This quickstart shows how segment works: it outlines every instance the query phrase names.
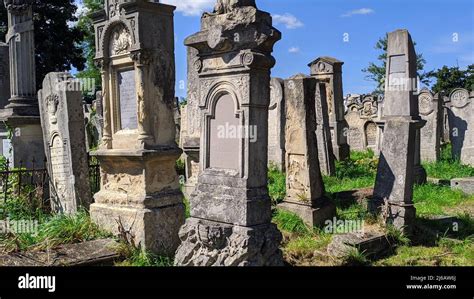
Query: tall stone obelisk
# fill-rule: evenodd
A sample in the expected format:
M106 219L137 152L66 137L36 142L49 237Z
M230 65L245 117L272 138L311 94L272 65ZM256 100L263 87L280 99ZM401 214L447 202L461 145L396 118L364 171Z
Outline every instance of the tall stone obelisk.
M0 119L5 120L13 131L12 141L13 151L13 165L18 166L21 164L27 168L34 158L36 167L42 164L44 157L43 138L40 121L38 101L36 94L35 53L34 35L33 12L32 5L34 0L3 0L8 13L8 31L6 37L6 42L9 46L10 90L11 95L7 106L0 111Z
M411 37L407 30L398 30L388 34L387 66L384 109L384 114L382 119L385 123L384 136L374 191L374 201L371 206L372 210L382 212L386 222L407 233L411 233L416 212L413 202L413 187L415 180L416 171L415 167L417 162L415 156L419 156L419 147L417 143L420 128L426 123L419 115L419 110L416 84L417 80L416 55Z

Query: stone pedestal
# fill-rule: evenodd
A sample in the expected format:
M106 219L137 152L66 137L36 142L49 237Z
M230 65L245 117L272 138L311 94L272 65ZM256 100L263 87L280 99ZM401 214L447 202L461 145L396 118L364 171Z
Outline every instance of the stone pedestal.
M9 18L8 27L8 31L6 35L6 41L9 46L10 72L10 94L9 103L0 112L0 119L5 120L14 131L11 143L13 148L13 166L32 167L32 161L35 160L35 167L42 167L44 159L43 141L40 122L38 102L36 95L35 58L34 31L32 5L33 0L4 0L5 7L7 8Z
M300 76L296 76L285 81L286 111L286 127L285 134L287 137L285 149L286 153L286 199L278 207L292 212L298 215L310 226L322 226L327 219L332 219L336 214L336 208L334 203L324 197L325 191L319 164L318 154L318 143L315 135L317 114L316 111L315 96L317 84L315 78L305 78Z
M175 101L174 93L175 79L173 13L175 7L163 4L141 0L130 2L106 0L106 10L95 13L93 17L97 41L96 61L101 68L103 87L103 119L104 123L102 143L97 151L90 153L98 158L101 168L101 189L95 196L95 202L91 207L91 218L103 228L116 234L122 230L129 231L137 244L141 245L142 249L161 255L172 256L179 244L178 230L184 222L185 210L175 167L176 161L182 152L178 147L175 140L176 128L174 117Z
M184 44L199 50L199 59L195 64L199 77L199 105L202 117L202 131L200 139L200 173L196 189L190 198L191 216L180 230L181 244L176 253L175 264L183 266L267 266L284 265L279 245L282 237L271 220L271 203L267 187L268 110L270 102L270 70L276 62L271 55L274 43L281 38L281 33L271 26L272 22L270 14L257 9L254 1L239 2L229 7L217 4L214 13L205 13L201 20L201 31L187 38Z
M348 159L350 155L350 151L347 139L347 133L348 125L345 120L344 115L344 104L342 78L342 65L345 63L332 57L319 57L308 65L310 67L311 75L320 83L324 84L327 103L327 111L329 120L328 124L330 128L332 145L332 149L335 159L339 160L339 161Z
M374 192L374 198L369 207L372 212L381 212L387 223L392 224L398 229L409 235L412 231L415 217L415 210L413 202L413 186L415 182L416 165L419 161L419 132L425 123L419 116L418 98L416 94L417 87L416 54L411 37L407 30L398 30L388 34L387 68L383 117L384 125L384 133Z

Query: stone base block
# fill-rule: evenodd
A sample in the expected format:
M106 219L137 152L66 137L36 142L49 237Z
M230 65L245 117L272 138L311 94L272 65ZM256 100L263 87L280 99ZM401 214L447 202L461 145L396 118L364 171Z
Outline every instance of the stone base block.
M184 223L185 208L183 204L178 204L156 208L150 208L128 207L106 204L100 204L96 203L91 205L90 210L91 219L103 229L117 235L119 232L120 223L126 231L129 231L134 236L136 244L140 244L143 249L159 255L172 256L179 245L179 238L178 233L180 228Z
M469 177L471 178L464 178L452 179L451 182L451 188L455 189L459 189L463 191L465 193L470 195L474 194L474 177Z
M267 224L258 226L248 227L237 226L194 218L189 218L181 229L179 235L182 242L177 251L175 257L175 265L182 266L283 266L283 260L282 253L279 247L283 237L274 224Z
M385 256L391 252L391 241L387 235L375 232L368 232L366 233L348 233L334 236L327 249L328 254L337 258L342 258L346 257L355 249L362 253L370 259L376 259Z
M390 204L386 212L385 218L387 224L390 224L401 231L406 235L409 236L413 233L414 223L416 216L416 208L412 205L405 204L401 205Z
M301 217L305 223L312 227L316 226L318 227L322 227L326 220L332 220L336 215L336 207L334 203L328 199L325 199L323 204L318 208L314 208L310 206L291 202L284 202L278 205L278 208L294 213Z

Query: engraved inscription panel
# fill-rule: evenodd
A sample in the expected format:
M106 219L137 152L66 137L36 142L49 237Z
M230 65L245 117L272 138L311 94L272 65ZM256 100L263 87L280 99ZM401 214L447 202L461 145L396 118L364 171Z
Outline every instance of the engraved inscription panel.
M377 125L375 123L371 122L367 124L366 129L366 138L368 147L373 148L376 146L377 129Z
M71 174L71 170L67 153L65 149L65 146L59 136L55 136L53 140L50 148L51 164L52 174L52 178L57 195L61 198L67 198L67 181Z
M119 99L120 112L121 130L133 130L138 128L137 111L137 98L135 80L135 74L134 70L127 70L125 71L121 71L117 73L117 80Z
M217 100L215 108L215 118L210 120L209 145L209 168L239 170L239 159L240 137L243 135L239 133L241 129L239 125L239 119L235 116L234 102L229 94L225 94Z

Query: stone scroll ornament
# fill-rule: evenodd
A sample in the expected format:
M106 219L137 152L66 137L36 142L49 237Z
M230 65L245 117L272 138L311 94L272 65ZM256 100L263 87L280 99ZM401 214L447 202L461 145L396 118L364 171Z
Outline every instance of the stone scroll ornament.
M283 265L282 253L279 248L282 237L276 226L271 223L271 201L267 190L268 126L268 111L270 104L270 69L276 64L272 54L274 44L281 38L281 33L273 27L271 15L256 8L255 1L218 1L213 12L204 14L201 20L201 30L185 39L185 45L197 50L196 58L188 61L197 73L197 94L202 125L200 140L200 172L196 188L190 197L190 216L180 231L181 244L176 253L175 264L182 266L266 266ZM245 135L239 137L221 136L220 131L227 128L257 128L255 138Z

